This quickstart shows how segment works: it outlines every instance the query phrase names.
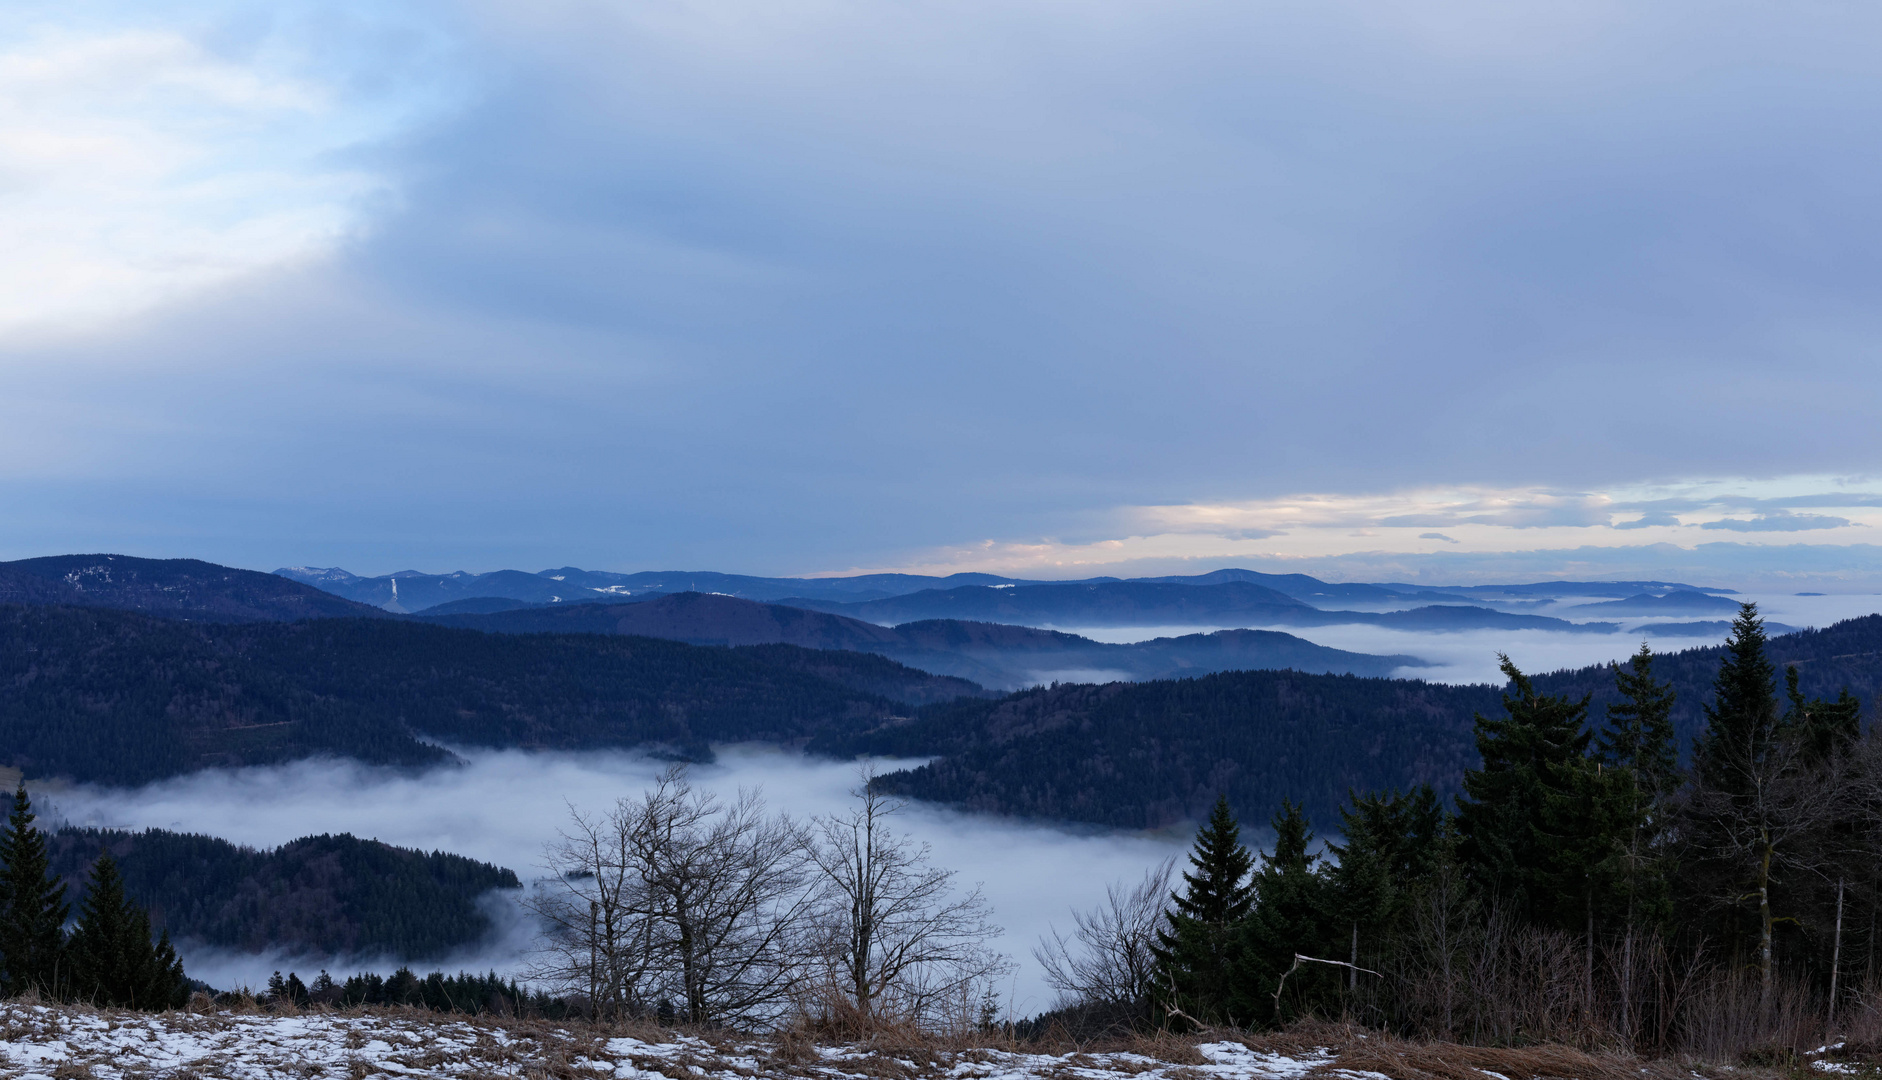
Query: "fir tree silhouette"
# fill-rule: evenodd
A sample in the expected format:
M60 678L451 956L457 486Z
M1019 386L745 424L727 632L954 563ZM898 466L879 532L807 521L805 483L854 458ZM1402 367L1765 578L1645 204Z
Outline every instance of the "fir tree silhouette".
M4 837L0 839L0 859L4 859L4 869L0 869L0 956L5 967L0 972L8 996L34 991L49 997L61 997L65 943L63 927L70 910L64 899L65 885L50 874L47 838L35 825L29 797L22 782L15 794Z
M1159 989L1166 1003L1202 1020L1221 1018L1231 999L1236 962L1236 928L1248 916L1254 896L1250 875L1253 859L1239 839L1239 826L1224 795L1219 797L1209 820L1197 836L1190 859L1193 870L1184 872L1185 892L1172 894L1174 908L1166 913L1167 929L1159 929L1153 951L1159 963Z

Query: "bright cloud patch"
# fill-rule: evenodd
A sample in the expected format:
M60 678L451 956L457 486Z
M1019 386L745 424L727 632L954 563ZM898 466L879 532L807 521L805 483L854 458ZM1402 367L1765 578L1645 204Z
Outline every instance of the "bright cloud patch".
M1746 543L1792 542L1787 535L1807 531L1839 544L1870 544L1882 520L1881 498L1864 483L1829 477L1797 477L1770 481L1710 481L1592 491L1538 489L1435 488L1362 495L1312 494L1243 502L1122 508L1111 518L1115 538L1078 542L990 543L941 551L917 564L923 570L980 570L1068 576L1108 572L1134 564L1323 559L1349 556L1431 552L1433 540L1448 545L1457 555L1656 547L1685 552L1716 540L1718 531L1747 534ZM1795 512L1793 507L1842 510L1841 514ZM1608 575L1591 564L1584 571L1589 577ZM1759 534L1777 534L1766 542L1752 539Z
M389 194L388 178L340 159L341 152L394 131L412 115L411 102L399 98L395 69L366 97L347 89L334 63L358 58L343 14L318 65L253 36L238 49L212 49L197 37L216 37L214 20L180 18L187 30L150 25L71 27L41 24L0 40L0 260L0 331L25 326L65 329L136 311L249 271L318 254L359 227L369 203Z

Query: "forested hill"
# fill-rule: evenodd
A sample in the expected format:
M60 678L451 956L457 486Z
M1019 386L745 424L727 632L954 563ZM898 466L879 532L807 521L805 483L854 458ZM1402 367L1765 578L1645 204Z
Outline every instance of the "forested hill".
M272 574L237 569L191 559L148 559L106 554L43 557L0 563L0 603L55 604L132 610L179 619L218 621L287 621L319 617L386 617L384 612Z
M1133 829L1158 827L1203 817L1219 793L1226 793L1246 822L1263 823L1282 797L1305 803L1312 819L1330 825L1348 790L1403 789L1425 781L1448 793L1474 759L1472 712L1500 709L1498 688L1273 671L1224 672L1187 680L1097 686L1065 685L1023 692L993 703L968 701L926 708L917 719L854 736L825 736L811 745L827 752L942 757L929 765L883 778L892 791L971 810Z
M1448 796L1476 760L1472 714L1500 715L1502 688L1263 671L1222 673L1198 679L1095 686L1069 685L1020 693L996 702L964 701L926 708L912 721L891 723L858 735L822 737L811 745L827 752L940 757L927 766L884 778L898 793L981 811L1141 829L1201 818L1218 792L1226 793L1244 821L1264 822L1282 797L1305 803L1310 819L1329 829L1348 790L1388 790L1428 781ZM1771 639L1767 654L1780 666L1796 663L1806 695L1832 697L1845 686L1863 699L1869 717L1882 690L1882 616L1871 616ZM1680 696L1675 715L1683 750L1701 727L1723 651L1715 646L1656 657L1655 676L1673 682ZM1605 665L1536 676L1537 688L1549 693L1594 694L1589 723L1599 724L1614 693L1613 669Z
M102 851L109 850L123 875L128 896L151 911L153 924L177 938L251 952L278 949L289 953L431 959L482 940L493 927L477 900L491 890L520 888L514 872L454 854L409 850L345 834L309 836L270 851L257 851L214 837L157 830L138 832L65 829L50 836L51 870L66 881L66 900L78 911L90 868Z
M879 654L921 670L952 677L953 688L938 687L921 701L958 697L968 692L958 680L1014 689L1047 681L1040 673L1099 670L1139 679L1169 678L1232 669L1281 668L1318 672L1382 675L1425 663L1412 655L1377 656L1330 648L1284 633L1261 630L1229 630L1124 644L1103 643L1063 632L1007 624L953 620L929 620L888 627L832 614L705 593L679 593L631 604L574 604L479 613L465 612L418 616L428 622L496 632L587 632L631 634L705 644L734 645L785 643L821 650L846 650Z
M1863 700L1865 719L1875 717L1878 694L1882 692L1882 614L1842 621L1827 628L1798 631L1770 638L1767 654L1781 672L1786 665L1797 665L1801 690L1808 696L1833 697L1844 687ZM1704 725L1702 705L1709 700L1724 651L1723 646L1711 646L1658 655L1654 661L1654 676L1673 685L1678 695L1672 718L1684 752ZM1591 717L1598 722L1607 703L1616 700L1614 674L1608 665L1600 665L1539 675L1533 680L1541 691L1576 696L1593 694Z
M687 756L707 757L710 743L755 740L785 743L874 723L908 710L908 705L836 682L837 675L888 688L897 666L878 657L843 654L792 655L787 645L764 652L693 646L655 639L590 635L493 635L395 620L347 619L238 624L184 623L113 610L0 605L0 761L32 776L133 784L208 767L275 763L323 753L389 765L430 765L453 759L425 738L461 745L561 749L658 745ZM934 677L909 671L911 683L931 686Z

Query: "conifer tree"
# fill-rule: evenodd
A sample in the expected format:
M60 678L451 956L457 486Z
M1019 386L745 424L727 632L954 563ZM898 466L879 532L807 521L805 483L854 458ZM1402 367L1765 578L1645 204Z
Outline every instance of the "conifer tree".
M1167 929L1159 930L1153 952L1159 964L1159 990L1167 1007L1175 1007L1201 1020L1221 1019L1231 998L1235 964L1236 927L1247 917L1253 900L1253 887L1249 879L1253 859L1239 839L1239 826L1225 797L1219 797L1209 820L1197 835L1190 858L1193 870L1184 872L1185 892L1172 894L1173 908L1166 913Z
M1474 716L1481 767L1466 771L1457 813L1462 857L1474 883L1484 894L1500 898L1527 919L1579 929L1584 902L1582 888L1565 897L1560 891L1565 878L1573 875L1573 868L1564 864L1559 830L1565 805L1576 797L1592 733L1583 729L1590 697L1576 701L1560 696L1541 694L1507 656L1498 657L1514 693L1504 695L1505 719Z
M1231 1012L1236 1019L1280 1023L1287 1017L1273 1015L1275 987L1297 953L1324 958L1329 949L1329 900L1327 884L1315 865L1319 857L1311 852L1314 835L1301 807L1285 800L1270 822L1277 835L1272 851L1262 857L1262 866L1255 876L1255 903L1243 924ZM1336 994L1341 981L1331 969L1318 966L1290 977L1281 1007L1293 1016Z
M77 926L69 944L75 997L94 1004L158 1010L179 1005L187 988L182 968L166 933L153 945L149 915L125 896L122 878L111 856L107 851L95 862Z
M1671 712L1677 697L1670 684L1656 680L1652 671L1653 653L1645 641L1626 669L1613 666L1620 701L1607 706L1605 725L1597 740L1597 758L1605 767L1615 770L1621 787L1621 846L1616 877L1623 896L1622 922L1628 930L1663 923L1671 914L1665 838L1670 826L1667 803L1681 781Z
M1409 930L1410 906L1433 873L1446 817L1433 788L1425 783L1406 793L1349 794L1350 806L1340 808L1343 842L1326 845L1336 860L1328 872L1329 910L1337 913L1337 927L1345 937L1345 954L1340 954L1340 941L1329 942L1334 952L1358 967L1362 954L1374 953ZM1349 987L1357 983L1356 974L1348 972Z
M64 884L51 876L46 836L36 827L28 795L22 783L16 792L5 835L0 840L0 856L5 865L0 871L0 957L4 964L4 989L11 996L33 989L48 997L61 996L65 939L63 927L70 910L64 899Z
M1781 885L1797 870L1816 870L1823 837L1837 826L1841 810L1839 787L1813 752L1813 729L1833 743L1843 722L1837 703L1825 703L1822 723L1809 718L1813 705L1795 693L1790 714L1779 716L1774 684L1775 669L1765 654L1766 636L1755 604L1747 602L1736 619L1714 687L1714 700L1705 707L1707 727L1695 744L1693 789L1686 803L1682 837L1690 866L1685 878L1693 896L1708 899L1719 911L1748 913L1726 920L1726 935L1742 951L1748 940L1755 941L1755 965L1767 994L1774 981L1776 926L1795 917L1778 909L1788 902Z
M1719 672L1714 681L1713 700L1703 706L1707 728L1695 742L1693 761L1696 784L1702 789L1737 799L1750 796L1760 767L1769 754L1778 732L1779 720L1775 695L1775 668L1766 656L1767 637L1755 603L1745 602L1734 621Z

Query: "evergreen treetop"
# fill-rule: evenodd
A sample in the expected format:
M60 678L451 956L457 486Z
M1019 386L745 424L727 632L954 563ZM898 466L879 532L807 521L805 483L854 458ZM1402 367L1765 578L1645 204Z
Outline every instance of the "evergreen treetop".
M5 860L0 872L0 960L5 991L12 996L34 989L48 996L60 995L61 960L65 944L64 925L70 910L64 900L65 884L50 874L47 838L36 826L29 798L22 781L15 794L4 837L0 839L0 859Z
M1225 797L1221 797L1196 839L1190 858L1193 870L1183 873L1186 890L1172 894L1173 906L1164 913L1166 927L1158 930L1152 952L1158 965L1158 993L1166 1007L1176 1008L1200 1020L1224 1019L1234 1000L1240 926L1248 917L1255 895L1250 875L1253 859L1240 841L1239 826Z
M1775 668L1766 655L1767 638L1755 602L1746 602L1733 622L1724 657L1714 683L1713 700L1703 706L1707 727L1694 745L1694 780L1704 789L1736 796L1746 794L1777 733L1779 722L1775 692Z
M1558 839L1551 836L1564 800L1572 796L1587 765L1586 753L1591 737L1584 723L1590 700L1537 693L1532 681L1504 654L1499 663L1514 692L1504 695L1505 718L1476 717L1476 742L1482 765L1465 773L1457 813L1463 859L1485 894L1504 897L1533 919L1553 901L1549 894L1566 872L1556 864L1561 854Z
M102 852L94 866L77 925L69 945L74 997L93 1004L148 1009L162 1009L181 1004L188 990L183 970L166 933L153 945L149 915L127 898L115 861L108 852Z
M1677 697L1670 683L1655 680L1652 669L1654 654L1645 641L1625 669L1612 665L1620 700L1606 706L1607 721L1596 742L1597 758L1608 767L1631 770L1643 791L1657 795L1669 794L1679 783L1678 752L1671 716Z
M1250 877L1254 859L1240 841L1239 828L1226 797L1218 797L1209 820L1196 838L1190 858L1193 871L1185 871L1182 876L1188 887L1184 893L1172 894L1176 913L1210 927L1225 927L1245 917L1254 899L1254 887Z

